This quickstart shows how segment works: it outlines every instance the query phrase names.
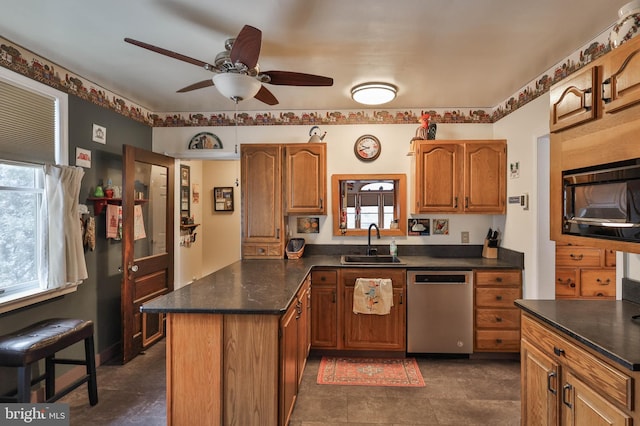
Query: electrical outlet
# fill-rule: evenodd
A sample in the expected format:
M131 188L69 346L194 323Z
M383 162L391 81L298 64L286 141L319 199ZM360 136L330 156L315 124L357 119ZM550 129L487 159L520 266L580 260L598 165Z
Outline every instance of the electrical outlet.
M461 234L461 243L469 243L469 232L467 231L462 231Z

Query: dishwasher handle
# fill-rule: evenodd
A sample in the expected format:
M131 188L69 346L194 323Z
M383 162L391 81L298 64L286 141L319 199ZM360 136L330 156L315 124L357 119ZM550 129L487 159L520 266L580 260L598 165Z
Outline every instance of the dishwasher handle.
M413 284L423 285L424 284L465 284L469 283L469 278L468 274L462 273L436 274L428 273L417 273L411 277L410 282Z

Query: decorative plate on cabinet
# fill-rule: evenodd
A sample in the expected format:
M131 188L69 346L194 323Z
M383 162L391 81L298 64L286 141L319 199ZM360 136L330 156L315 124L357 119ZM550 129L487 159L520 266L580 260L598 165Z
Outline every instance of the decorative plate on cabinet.
M223 147L222 143L219 137L213 133L207 132L201 132L192 137L189 143L188 149L222 149Z

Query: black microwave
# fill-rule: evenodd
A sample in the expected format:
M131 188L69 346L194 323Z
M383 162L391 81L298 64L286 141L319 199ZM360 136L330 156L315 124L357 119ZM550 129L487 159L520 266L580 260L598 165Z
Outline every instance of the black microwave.
M640 159L563 172L564 211L563 216L563 234L605 239L634 242L640 242Z

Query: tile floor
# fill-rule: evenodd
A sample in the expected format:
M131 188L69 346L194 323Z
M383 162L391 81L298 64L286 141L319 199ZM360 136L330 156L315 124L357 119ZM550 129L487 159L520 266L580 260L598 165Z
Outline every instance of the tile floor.
M417 358L426 384L425 388L407 388L318 385L316 379L320 358L312 357L308 362L297 403L289 426L347 426L455 425L520 426L520 373L518 360ZM128 426L133 425L153 426L166 424L165 391L164 342L161 342L126 365L103 365L98 368L99 404L93 407L89 406L85 384L60 401L70 404L71 426L98 425Z

